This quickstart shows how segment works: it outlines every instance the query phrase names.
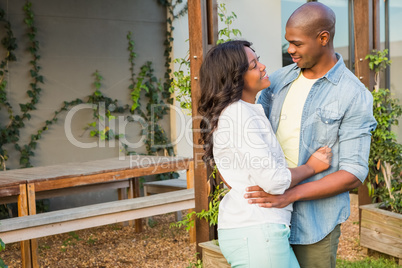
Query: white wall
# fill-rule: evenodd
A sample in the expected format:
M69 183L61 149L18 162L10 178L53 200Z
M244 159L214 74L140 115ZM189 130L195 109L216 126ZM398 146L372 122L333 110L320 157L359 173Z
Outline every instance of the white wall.
M225 3L229 15L232 11L238 16L232 27L239 29L242 33L241 39L245 39L253 43L253 47L260 57L260 61L266 65L268 74L282 67L281 40L282 33L281 30L281 0L275 0L268 1L260 0L252 0L248 1L238 0L222 0L217 3ZM174 22L174 58L182 58L186 56L188 49L188 42L184 41L188 39L188 15L179 19ZM187 116L185 122L176 118L176 125L177 133L184 129L187 135L178 142L177 147L177 155L192 157L192 142L189 122L190 118ZM219 21L219 29L226 27Z
M390 44L390 54L392 62L390 70L390 74L391 82L390 89L392 96L399 99L399 104L402 105L402 78L401 74L402 70L402 41L392 41ZM399 126L395 126L391 129L396 133L398 142L402 144L402 116L399 119Z
M30 135L35 133L46 121L52 118L54 112L62 107L63 101L70 101L76 98L84 98L95 91L93 73L98 69L103 78L101 90L106 96L119 100L119 104L131 104L129 87L130 81L128 42L126 38L127 33L131 30L137 56L135 63L135 73L139 74L139 68L147 61L152 61L156 77L163 78L165 71L164 44L166 33L166 9L156 1L126 0L113 1L105 0L88 0L84 1L70 0L34 0L31 8L34 12L41 57L39 63L45 84L41 85L42 91L37 110L32 112L32 118L21 131L21 144L28 142ZM119 156L119 149L106 142L103 148L100 144L97 148L85 149L77 147L68 140L64 126L65 111L57 123L51 126L39 142L32 161L34 166L39 166L78 161L84 161ZM16 114L20 114L18 103L28 102L27 92L31 80L29 73L31 56L27 51L29 43L26 35L27 27L23 22L25 17L23 7L26 1L20 0L0 0L0 6L5 10L17 38L18 48L15 52L18 60L9 64L9 71L7 94ZM98 141L90 136L88 131L84 133L84 126L93 121L91 109L79 111L73 118L71 126L74 138L84 143ZM127 136L135 140L139 137L140 129L139 124L127 129ZM9 168L18 168L19 154L13 154L7 164ZM5 109L0 109L0 119L3 125L9 120ZM4 24L0 24L0 39L4 36ZM166 116L166 131L170 132L169 117ZM5 54L4 48L0 46L0 58ZM145 147L138 151L145 152Z

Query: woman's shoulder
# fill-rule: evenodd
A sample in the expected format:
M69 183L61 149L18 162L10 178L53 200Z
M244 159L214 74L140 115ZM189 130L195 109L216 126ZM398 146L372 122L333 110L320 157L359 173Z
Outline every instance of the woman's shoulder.
M231 104L222 111L221 116L225 116L236 117L236 119L239 115L243 115L254 114L254 108L251 106L254 104L248 104L241 100L239 100Z

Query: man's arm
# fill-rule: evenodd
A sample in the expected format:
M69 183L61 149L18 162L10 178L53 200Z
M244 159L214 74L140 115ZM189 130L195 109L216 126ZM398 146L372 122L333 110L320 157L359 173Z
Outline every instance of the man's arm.
M257 186L248 187L245 196L250 204L259 204L259 206L268 208L272 207L276 207L280 208L285 207L289 204L296 201L320 199L336 195L353 189L361 185L361 181L352 174L343 170L338 171L328 175L319 180L299 185L289 189L282 195L272 195L265 193L262 189Z

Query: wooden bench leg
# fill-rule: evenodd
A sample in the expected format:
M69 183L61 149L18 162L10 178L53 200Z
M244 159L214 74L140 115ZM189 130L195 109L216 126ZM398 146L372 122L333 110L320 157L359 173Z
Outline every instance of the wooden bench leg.
M127 199L128 197L127 192L127 188L119 188L118 191L118 200L120 200ZM127 222L122 222L119 224L123 227L130 225L133 225L129 223L131 222L125 221Z
M27 186L28 205L28 209L29 215L35 215L36 213L36 205L35 188L34 184L30 183ZM37 268L39 267L38 256L38 243L37 239L33 239L28 242L30 242L31 258L32 266L33 268Z
M189 235L190 243L196 243L196 228L195 223L196 225L196 218L194 214L192 217L192 220L194 220L194 226L190 228L189 233ZM190 209L189 211L188 209L188 213L190 213L195 210L194 209Z
M140 191L139 178L132 178L130 179L129 180L129 184L128 197L129 199L133 198L140 197ZM142 232L143 227L142 223L142 219L137 219L133 221L130 221L130 225L133 225L135 229L135 232Z
M22 184L24 185L20 185L20 193L18 197L18 216L20 217L29 215L28 214L27 193L27 188L26 184ZM22 266L24 268L28 268L32 267L31 264L31 255L30 242L28 241L22 241L20 242L21 246L21 250Z
M133 198L140 197L140 187L139 178L133 178L131 179L131 183L130 185L132 189L133 197ZM136 219L135 222L135 232L142 232L143 228L142 219Z
M194 188L194 161L190 162L189 167L187 170L186 174L187 176L187 189ZM190 241L190 243L195 243L196 241L196 231L195 224L194 225L189 231ZM190 213L195 210L190 209L189 211L188 209L188 213ZM195 223L195 221L195 215L193 215L193 219Z

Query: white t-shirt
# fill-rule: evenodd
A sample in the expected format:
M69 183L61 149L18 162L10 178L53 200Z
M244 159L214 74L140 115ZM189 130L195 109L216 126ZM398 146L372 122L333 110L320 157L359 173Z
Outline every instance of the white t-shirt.
M305 102L312 86L318 79L306 79L301 71L299 76L292 84L288 92L281 110L281 115L276 135L278 140L285 155L288 166L292 168L297 167L299 157L300 135L301 119Z
M262 208L257 205L248 204L248 200L244 198L246 186L258 185L268 193L281 194L291 185L291 174L287 166L284 155L261 105L257 104L251 104L240 100L226 107L220 115L217 128L213 134L213 147L214 159L220 173L224 179L232 188L220 203L218 221L218 229L237 228L266 223L290 224L292 205L282 208Z

